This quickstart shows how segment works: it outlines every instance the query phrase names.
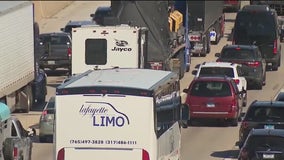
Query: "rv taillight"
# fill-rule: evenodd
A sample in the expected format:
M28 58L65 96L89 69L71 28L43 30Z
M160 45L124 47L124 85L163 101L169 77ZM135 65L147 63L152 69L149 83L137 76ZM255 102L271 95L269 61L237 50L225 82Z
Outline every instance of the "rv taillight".
M67 51L68 58L69 57L71 57L72 53L72 49L69 47Z
M151 67L151 69L158 70L162 70L163 69L163 65L162 62L149 62Z
M61 149L58 151L57 160L64 160L65 159L64 155L65 157L65 152L63 147L62 149Z
M277 49L278 45L277 40L274 40L273 53L273 54L277 54Z
M142 153L142 160L150 160L149 153L145 150L143 148Z

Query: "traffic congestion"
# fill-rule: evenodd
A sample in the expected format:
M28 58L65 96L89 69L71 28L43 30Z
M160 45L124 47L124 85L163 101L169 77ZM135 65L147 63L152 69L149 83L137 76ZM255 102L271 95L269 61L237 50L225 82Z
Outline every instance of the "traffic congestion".
M83 149L90 146L86 144L91 136L96 147L108 147L112 144L113 150L119 143L121 151L128 147L138 146L142 148L142 160L171 151L167 158L184 160L193 159L201 160L230 159L284 159L284 104L282 96L284 87L282 76L284 72L282 55L283 51L281 17L281 12L253 2L245 1L239 1L236 6L222 5L222 13L207 17L203 14L204 22L200 28L193 26L189 34L189 41L174 41L168 42L176 57L166 57L173 64L177 59L182 63L176 68L171 68L180 79L177 84L171 81L165 84L159 82L160 88L164 88L168 85L179 86L179 96L181 96L181 106L189 109L186 123L182 123L179 127L173 123L172 128L157 123L157 136L158 152L154 153L149 149L155 146L138 144L144 142L151 143L147 139L143 139L129 127L128 130L108 130L119 134L115 136L120 141L113 141L108 135L105 140L101 129L95 131L101 135L92 137L91 130L80 143ZM39 57L37 66L46 73L46 95L44 99L40 97L35 99L29 108L18 109L12 114L22 123L20 128L32 141L31 156L28 152L20 156L14 146L13 152L14 157L32 160L48 160L55 159L59 160L83 157L88 158L83 152L73 152L72 147L78 147L79 141L71 138L77 138L86 131L82 121L76 120L77 109L73 111L67 107L74 105L80 106L80 114L89 115L98 112L90 100L79 96L87 93L106 94L120 93L127 100L119 103L110 96L104 103L100 103L101 108L116 111L111 113L112 119L93 117L93 126L111 126L122 127L132 116L140 117L130 110L125 111L120 104L131 105L133 95L136 101L142 99L141 95L149 92L147 88L143 88L146 93L137 94L140 89L138 81L142 84L151 83L138 76L151 75L151 82L160 79L150 72L126 70L130 73L121 80L117 72L124 72L120 67L140 68L142 64L134 56L122 57L102 57L91 56L91 52L98 51L102 52L102 48L109 47L101 41L87 41L92 38L104 39L105 33L110 36L109 40L115 39L115 47L110 47L109 52L117 54L123 52L139 52L136 56L147 53L143 48L145 30L138 27L133 28L129 27L128 32L124 32L118 36L120 29L124 31L127 26L113 28L108 26L108 33L101 26L117 23L115 19L111 19L114 13L120 13L120 19L131 22L135 25L139 25L142 20L147 21L149 34L149 51L153 53L157 49L166 51L166 47L156 45L164 43L166 38L171 38L156 30L164 25L163 21L150 25L147 16L155 18L156 11L149 12L155 8L154 2L150 9L142 4L125 3L122 10L119 3L104 1L75 1L52 17L45 18L38 22L39 32L39 50L44 55ZM84 72L90 69L103 69L112 68L116 69L115 73L102 72L97 74L103 77L97 81L109 87L97 92L101 88L95 84L89 89L81 83L92 84L81 77L97 77L95 72ZM152 62L144 66L153 69L161 69L164 64L154 63L167 55L160 54L156 57L146 56L145 60ZM180 4L166 10L164 14L173 13L171 18L174 22L165 21L173 25L179 15L174 9L182 9ZM165 151L158 145L159 137L166 139L174 139L169 147L164 142ZM133 11L130 17L128 13L135 5L142 11L149 11L141 19L137 16L139 12ZM150 97L157 101L156 107L161 107L167 94ZM190 47L188 56L183 56L179 49L188 43ZM131 86L136 82L128 81L132 84L124 84L127 78L137 74L136 86ZM170 128L174 134L180 128L181 132L168 138L162 136ZM176 87L159 92L169 92L174 102ZM123 95L126 91L123 87L129 85L138 91L126 90L130 93ZM180 148L174 153L177 139L180 140ZM94 151L97 157L104 158L103 152ZM215 5L214 12L217 8L217 3L213 1L206 4L210 6ZM86 47L85 55L80 55L80 48ZM209 35L200 41L199 33ZM58 109L59 113L56 117L56 104L64 107ZM134 150L130 157L135 158L138 151ZM112 84L118 84L114 91L110 90ZM131 39L138 42L137 46L132 45ZM59 127L55 133L55 126L56 119ZM127 132L136 135L120 136ZM93 25L97 26L96 31L99 35L95 35ZM117 78L107 79L103 75ZM134 63L120 63L126 60ZM124 150L120 156L127 156ZM150 127L144 125L145 132ZM179 30L174 26L171 31ZM141 134L147 134L136 128ZM109 18L103 19L100 14ZM201 21L195 21L196 26ZM75 87L81 87L79 92ZM101 101L101 98L91 100ZM96 111L90 111L92 106ZM0 113L0 118L6 116ZM195 8L199 5L192 3ZM177 78L169 73L173 79ZM163 3L156 6L162 7ZM210 13L210 8L205 11ZM185 120L181 115L180 120ZM158 37L162 41L156 41ZM70 144L64 143L70 140ZM134 35L129 32L140 34ZM154 118L150 116L146 119Z

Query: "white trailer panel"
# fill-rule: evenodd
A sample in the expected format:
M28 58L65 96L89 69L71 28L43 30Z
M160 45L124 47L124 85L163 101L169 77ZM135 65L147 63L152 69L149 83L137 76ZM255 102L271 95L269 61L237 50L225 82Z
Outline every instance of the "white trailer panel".
M141 57L139 54L139 29L141 29L137 27L133 27L126 25L120 25L118 26L84 26L80 28L73 28L72 35L72 74L82 73L90 69L98 68L103 69L116 67L125 68L139 68L139 58ZM107 41L106 50L106 64L96 64L92 65L86 64L86 39L104 39ZM105 54L97 52L101 52L95 49L93 55L102 58ZM141 58L140 61L144 61Z
M28 84L30 82L34 80L34 36L33 27L34 23L33 7L33 3L29 1L2 1L0 4L0 22L1 20L0 31L1 29L0 35L1 39L0 40L0 65L1 63L0 72L0 98L6 95L8 95L21 88Z

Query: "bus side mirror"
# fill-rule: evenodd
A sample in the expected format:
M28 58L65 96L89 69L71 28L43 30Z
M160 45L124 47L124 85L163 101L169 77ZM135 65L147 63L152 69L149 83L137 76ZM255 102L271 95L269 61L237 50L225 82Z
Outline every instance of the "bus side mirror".
M182 128L187 128L188 126L188 121L190 120L189 111L189 106L186 104L181 104L181 113L180 120L180 124Z

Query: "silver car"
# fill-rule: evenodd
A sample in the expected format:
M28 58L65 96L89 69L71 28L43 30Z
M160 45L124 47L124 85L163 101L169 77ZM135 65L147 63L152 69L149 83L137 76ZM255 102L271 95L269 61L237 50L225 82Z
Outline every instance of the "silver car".
M47 103L44 108L40 117L39 126L39 141L42 142L53 142L54 127L54 123L55 105L55 98L56 97L52 96Z

